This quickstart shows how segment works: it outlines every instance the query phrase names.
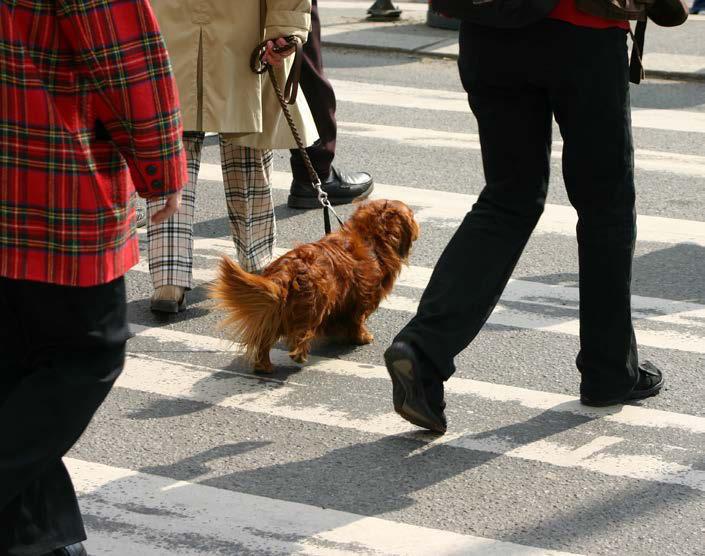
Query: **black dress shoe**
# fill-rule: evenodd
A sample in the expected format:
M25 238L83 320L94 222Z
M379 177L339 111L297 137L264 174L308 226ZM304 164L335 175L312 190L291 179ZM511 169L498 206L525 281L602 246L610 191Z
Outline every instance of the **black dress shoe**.
M52 552L43 556L87 556L87 553L82 543L78 543L57 549Z
M620 404L631 401L645 399L649 397L656 396L661 390L666 383L661 370L657 368L654 364L648 361L644 361L638 368L639 374L639 378L635 387L627 394L618 398L606 400L596 400L582 394L580 399L582 404L594 407L602 407Z
M405 342L396 341L385 352L384 356L387 369L391 378L393 387L393 402L395 411L406 420L420 427L442 434L447 431L447 422L444 412L445 408L443 382L428 364L424 364L422 356L415 351L413 347Z
M327 194L331 205L341 205L366 198L373 191L373 180L369 173L359 172L348 174L339 171L335 167L331 167L331 171L327 179L323 182L322 187ZM306 209L319 208L320 206L315 188L309 182L301 182L293 180L287 205L291 208Z
M372 6L367 10L368 20L373 21L392 21L400 18L402 11L392 4L392 0L375 0Z

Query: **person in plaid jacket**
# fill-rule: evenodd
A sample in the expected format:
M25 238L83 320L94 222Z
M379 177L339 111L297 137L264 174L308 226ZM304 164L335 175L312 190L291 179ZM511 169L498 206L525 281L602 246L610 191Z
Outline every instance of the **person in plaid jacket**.
M86 554L81 543L86 537L72 484L61 459L82 433L123 368L128 334L124 275L138 260L138 245L134 222L135 191L144 198L163 198L163 207L153 218L162 222L178 209L181 188L187 181L178 99L168 55L148 0L0 0L0 354L0 553L4 555Z

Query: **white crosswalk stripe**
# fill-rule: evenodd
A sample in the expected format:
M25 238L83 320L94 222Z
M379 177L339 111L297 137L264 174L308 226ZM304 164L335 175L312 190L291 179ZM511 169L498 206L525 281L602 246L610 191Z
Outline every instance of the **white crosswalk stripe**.
M334 79L332 82L339 100L352 103L399 107L426 110L470 113L465 92L397 86L375 83ZM632 126L638 128L695 133L705 133L705 113L663 109L633 109Z
M451 149L471 150L480 151L480 145L478 134L441 131L430 129L383 125L379 124L348 122L339 122L339 132L345 135L375 139L398 143L411 147L435 147ZM705 177L705 156L683 154L636 148L635 153L635 165L637 169L648 171L663 172L679 175L697 177ZM555 140L553 144L552 156L553 160L560 160L563 142Z
M477 197L472 195L387 184L376 183L372 198L402 199L417 209L416 217L420 222L431 221L439 221L455 226L471 208ZM638 241L670 244L691 243L705 248L705 222L644 215L638 215L637 219ZM536 234L558 234L574 237L577 217L573 207L548 204L535 231ZM220 166L211 164L202 164L199 179L222 182L222 172ZM291 180L290 174L275 171L273 188L289 191Z
M352 547L356 553L408 556L428 554L428 547L433 547L434 554L443 555L480 553L490 556L568 556L567 552L545 550L504 542L399 523L382 519L257 496L136 472L131 470L73 459L67 459L84 512L110 523L118 523L130 529L129 539L123 535L112 537L108 532L92 536L87 546L95 554L135 555L146 556L165 554L213 555L198 542L201 537L220 544L226 554L304 554L318 556L342 556L350 553ZM156 506L147 513L143 505L145 499L156 500ZM174 527L175 520L178 524L178 534Z

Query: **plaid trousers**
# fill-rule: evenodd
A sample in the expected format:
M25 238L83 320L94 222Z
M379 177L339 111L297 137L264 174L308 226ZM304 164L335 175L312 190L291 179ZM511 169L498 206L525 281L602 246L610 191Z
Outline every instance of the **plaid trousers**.
M272 260L276 231L273 202L270 188L273 163L273 154L271 150L262 150L234 145L220 135L221 164L224 180L225 197L237 259L242 267L249 272L259 272ZM184 145L187 155L189 181L182 191L182 203L178 212L161 225L151 224L151 216L163 206L163 200L156 199L148 201L148 256L150 272L155 289L164 285L182 286L190 290L193 286L193 228L197 180L200 167L201 155L205 134L201 132L186 132L184 136Z

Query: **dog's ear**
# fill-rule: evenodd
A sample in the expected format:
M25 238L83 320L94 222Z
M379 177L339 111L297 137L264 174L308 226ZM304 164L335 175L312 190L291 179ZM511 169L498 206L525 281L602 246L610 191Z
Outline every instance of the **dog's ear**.
M398 250L399 255L405 260L409 255L413 241L415 238L408 218L405 215L400 221L401 234Z
M414 220L411 212L405 208L400 208L393 205L385 204L382 215L384 231L389 242L393 247L399 256L404 259L408 256L413 242L418 237L418 226Z

